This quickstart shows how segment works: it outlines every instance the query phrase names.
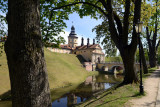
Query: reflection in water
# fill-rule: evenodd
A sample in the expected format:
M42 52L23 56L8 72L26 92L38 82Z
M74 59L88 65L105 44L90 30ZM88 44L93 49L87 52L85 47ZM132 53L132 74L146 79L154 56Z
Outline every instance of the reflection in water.
M97 93L101 91L103 91L113 86L118 83L122 82L123 80L123 76L117 75L108 75L100 74L102 75L94 76L90 76L87 78L86 78L85 82L81 83L78 87L73 90L69 90L71 91L67 93L57 99L52 103L52 107L70 107L74 105L84 101L90 98L96 94ZM53 94L56 96L56 93ZM65 89L66 88L62 89L65 90ZM57 90L59 90L58 88Z

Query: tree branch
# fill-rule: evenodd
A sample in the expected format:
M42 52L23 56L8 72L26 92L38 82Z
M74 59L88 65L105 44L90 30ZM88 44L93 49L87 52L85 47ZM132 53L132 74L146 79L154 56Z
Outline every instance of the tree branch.
M114 12L114 18L116 22L118 31L119 32L119 36L123 35L122 34L122 24L120 19L118 15Z
M149 45L149 49L153 48L152 47L150 37L151 33L151 31L149 35L149 32L148 27L146 27L146 33L148 45Z
M109 26L109 30L111 34L111 37L115 44L117 48L120 48L121 44L120 46L119 39L119 37L117 31L115 27L114 19L114 15L111 3L111 0L107 0L107 2L104 0L99 0L102 4L107 12L108 12L108 16L105 16L108 18Z
M72 6L78 4L86 4L92 6L96 8L106 16L107 16L107 15L102 8L98 6L95 4L94 4L87 2L77 2L73 3L65 5L58 7L52 9L51 12L58 9L61 9L65 7ZM52 14L53 13L51 13L51 14Z
M143 0L135 0L135 4L134 13L133 26L132 40L131 43L131 48L134 48L136 51L137 45L137 36L138 36L135 29L135 25L138 21L138 19L140 19L141 5L141 1Z
M122 34L123 38L122 36L123 40L123 43L127 45L128 43L128 33L129 25L129 21L130 7L130 0L126 0L125 3L125 10L123 22L123 36Z

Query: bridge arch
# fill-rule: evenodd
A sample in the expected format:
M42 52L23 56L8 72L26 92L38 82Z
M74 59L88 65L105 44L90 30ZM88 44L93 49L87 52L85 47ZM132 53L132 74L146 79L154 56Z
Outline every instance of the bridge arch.
M118 71L123 70L124 73L124 68L122 65L113 65L110 70L115 73L117 72L115 71Z

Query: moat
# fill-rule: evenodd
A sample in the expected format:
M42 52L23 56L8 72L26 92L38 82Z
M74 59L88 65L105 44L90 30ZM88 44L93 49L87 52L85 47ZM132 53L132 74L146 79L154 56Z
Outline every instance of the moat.
M62 88L58 88L54 90L52 90L51 95L52 93L52 98L53 102L52 103L52 107L70 107L74 105L79 104L81 102L83 102L88 99L92 97L100 92L101 92L110 88L116 84L117 84L123 81L123 76L121 75L110 75L100 74L97 76L91 76L87 77L85 81L84 82L80 84L76 84L71 86Z

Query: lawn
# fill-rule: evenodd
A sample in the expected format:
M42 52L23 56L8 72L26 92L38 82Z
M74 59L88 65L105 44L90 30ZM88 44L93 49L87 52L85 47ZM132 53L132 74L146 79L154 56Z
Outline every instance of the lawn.
M76 56L77 55L69 54L63 54L50 52L49 50L45 48L44 50L45 52L45 56L47 68L49 81L51 90L55 88L62 87L72 84L79 83L85 80L86 77L92 73L94 73L95 72L90 72L90 73L83 68L82 65ZM5 53L3 51L2 56L0 56L0 91L0 95L10 90L10 86L9 75L7 62Z

